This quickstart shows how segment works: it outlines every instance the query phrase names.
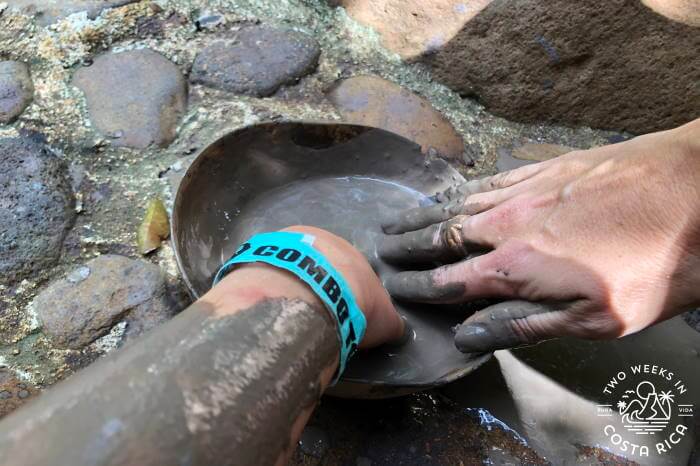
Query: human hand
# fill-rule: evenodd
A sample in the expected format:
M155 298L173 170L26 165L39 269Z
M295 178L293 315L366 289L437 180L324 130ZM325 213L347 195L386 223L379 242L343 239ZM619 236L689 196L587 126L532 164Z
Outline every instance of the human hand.
M627 142L584 151L575 151L555 159L467 183L446 193L441 205L404 212L383 226L388 234L379 251L387 261L425 266L436 262L451 263L431 270L399 273L386 281L387 289L395 298L421 302L460 302L486 297L526 300L502 303L473 314L459 329L455 343L464 352L482 352L537 342L552 337L612 338L632 333L676 314L700 302L700 119L674 130L641 136Z

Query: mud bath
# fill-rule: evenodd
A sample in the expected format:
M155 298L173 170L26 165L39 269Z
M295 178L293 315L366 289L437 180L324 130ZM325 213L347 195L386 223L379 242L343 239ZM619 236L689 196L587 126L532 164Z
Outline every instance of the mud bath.
M297 224L312 225L327 229L345 238L361 250L382 278L399 270L380 260L377 251L382 221L397 211L434 204L431 196L464 179L443 160L423 155L414 143L384 131L346 125L267 124L254 126L222 138L204 151L188 171L179 191L174 211L173 232L181 266L194 294L199 296L209 288L213 274L241 243L254 233L274 230ZM470 372L487 360L491 355L472 357L461 353L454 347L454 327L463 321L470 311L468 307L439 307L396 303L410 330L404 342L359 353L350 364L341 383L332 390L334 395L370 397L394 396L450 382ZM204 199L211 200L206 206L201 203Z

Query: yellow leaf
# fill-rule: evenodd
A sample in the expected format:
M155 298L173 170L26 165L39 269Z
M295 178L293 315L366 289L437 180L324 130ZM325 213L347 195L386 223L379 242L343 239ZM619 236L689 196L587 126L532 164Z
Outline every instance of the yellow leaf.
M144 218L138 230L137 239L138 252L145 255L159 248L162 241L169 236L169 223L168 214L162 201L158 198L154 198L149 201Z

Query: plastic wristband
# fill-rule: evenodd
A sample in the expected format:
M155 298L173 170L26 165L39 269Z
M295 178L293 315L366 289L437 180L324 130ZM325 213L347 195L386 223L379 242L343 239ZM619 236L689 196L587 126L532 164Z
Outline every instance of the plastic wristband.
M335 384L344 371L348 360L355 352L366 331L366 320L355 299L350 288L341 275L337 272L323 255L312 246L315 239L314 235L292 232L272 232L254 235L239 247L232 257L220 268L214 279L214 286L237 264L256 262L262 262L291 272L305 282L323 302L332 316L336 320L340 345L340 357L338 371L332 383Z

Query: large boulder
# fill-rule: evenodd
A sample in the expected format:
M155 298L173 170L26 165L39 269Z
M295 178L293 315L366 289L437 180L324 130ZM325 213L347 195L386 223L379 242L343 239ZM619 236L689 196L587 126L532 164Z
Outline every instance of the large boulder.
M91 66L81 68L76 72L73 83L86 94L90 117L97 129L112 139L114 145L138 148L145 148L150 145L167 146L175 139L177 127L186 109L187 101L187 82L177 66L162 55L150 49L140 49L117 53L105 53L96 58Z
M11 283L43 269L53 266L60 254L63 241L75 218L74 200L65 165L43 143L36 135L16 138L0 138L0 283Z
M57 346L74 349L80 349L108 333L118 323L125 322L125 338L132 338L139 335L171 317L172 312L167 300L165 280L158 266L145 261L117 255L103 255L80 266L66 276L54 282L37 296L33 303L34 308L41 321L44 333L48 335Z
M700 28L670 19L649 8L638 0L613 0L602 2L591 0L497 0L474 3L439 0L444 25L427 18L435 14L433 2L389 0L340 1L356 19L378 29L385 43L408 59L421 60L430 66L435 78L463 95L477 97L492 113L522 121L545 121L642 133L675 127L700 116ZM666 8L659 10L675 17L683 16ZM693 23L698 15L695 11L687 22ZM463 22L458 29L453 26L458 20Z
M376 30L380 35L382 43L385 47L395 52L405 59L410 59L439 48L460 31L463 25L493 0L329 0L332 4L343 7L353 19Z

